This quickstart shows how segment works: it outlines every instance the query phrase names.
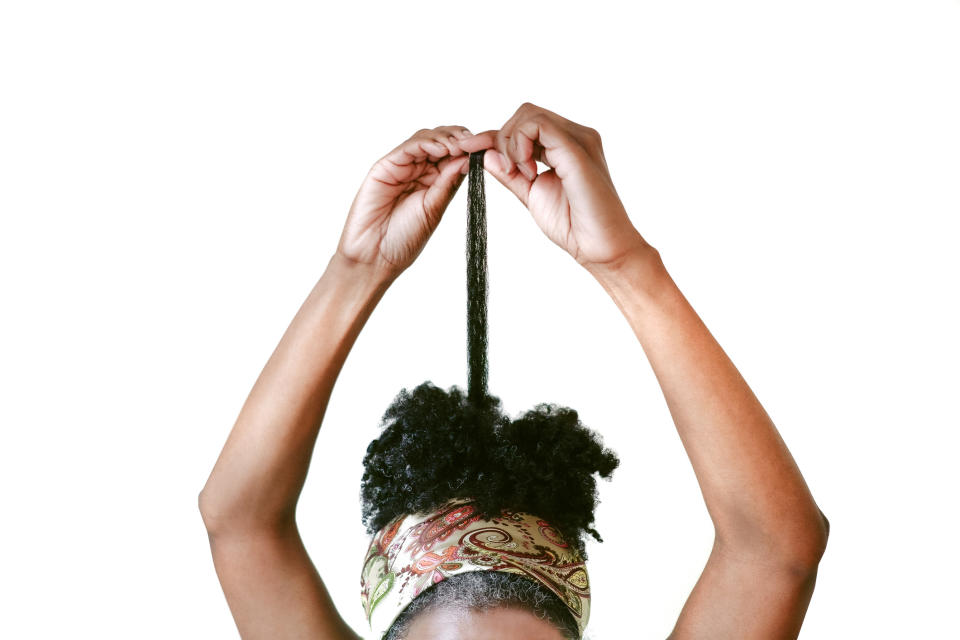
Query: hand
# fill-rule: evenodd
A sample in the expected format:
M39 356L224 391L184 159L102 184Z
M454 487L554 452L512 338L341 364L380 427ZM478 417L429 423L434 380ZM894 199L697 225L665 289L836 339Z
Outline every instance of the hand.
M565 250L580 264L588 269L616 265L635 252L650 247L632 224L616 192L606 164L599 134L596 130L578 124L533 104L524 103L499 130L486 131L459 141L461 148L469 152L490 148L484 155L484 168L519 198L528 209L539 227L552 241ZM538 175L537 160L551 168Z
M442 126L434 129L422 129L375 163L369 171L352 204L337 249L338 253L352 261L372 266L389 278L395 278L415 260L436 228L445 210L469 170L469 155L460 146L460 142L472 135L466 128L455 126Z

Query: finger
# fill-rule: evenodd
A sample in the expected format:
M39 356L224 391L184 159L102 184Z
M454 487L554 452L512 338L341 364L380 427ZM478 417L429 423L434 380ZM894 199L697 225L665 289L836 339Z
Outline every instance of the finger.
M553 168L554 168L547 160L544 147L537 141L532 141L532 149L531 158L527 165L531 169L534 179L538 173L539 169L536 163L541 162Z
M421 142L421 147L424 149L429 151L427 158L428 161L435 163L447 156L450 155L450 150L444 142L438 139L432 139Z
M518 170L529 180L535 180L537 176L537 167L535 162L531 160L521 162L517 166Z
M506 144L502 152L530 178L536 178L536 161L540 161L555 169L558 157L566 151L575 151L575 148L583 147L579 140L583 127L572 122L553 112L528 102L520 106L514 115L503 127L506 131L504 137Z
M521 173L529 180L534 180L537 176L537 169L536 162L534 158L534 141L519 127L515 129L511 138L512 146L514 150L514 158Z
M469 166L469 156L461 156L451 159L445 163L434 181L424 195L424 208L427 213L437 217L441 216L465 178L466 172L462 169Z
M530 157L535 168L535 161L538 160L558 171L558 175L561 179L565 177L558 168L562 157L568 157L586 154L586 150L564 126L553 119L542 116L535 116L524 120L517 125L517 130L514 135L518 141L528 138L532 143ZM526 160L526 152L524 152L524 160Z
M460 138L466 137L472 135L468 128L456 125L451 125L436 127L434 131L447 135L451 135Z
M417 183L425 187L429 187L433 185L449 164L455 163L459 166L463 164L468 168L468 164L462 162L465 156L458 156L454 157L446 156L437 163L435 168L431 167L416 179ZM466 173L467 168L461 168L461 173Z
M437 168L438 172L442 173L448 164L455 163L460 169L461 173L466 174L469 169L469 157L465 155L461 155L459 156L449 156L443 159L438 163Z
M543 162L544 164L548 164L546 156L544 147L538 140L533 142L533 159L538 162Z
M460 140L471 134L466 128L457 126L443 126L433 129L433 139L437 142L444 145L450 155L455 156L459 155L465 152L460 145Z
M436 162L441 158L448 155L448 149L444 146L419 132L398 146L383 158L396 165L403 166L425 161Z
M445 155L450 156L456 156L462 154L462 151L453 136L440 133L434 139L434 141L445 149Z
M508 155L508 148L510 141L510 132L507 128L509 122L497 132L494 148L499 152L494 156L501 164L501 169L505 175L509 175L513 172L514 166Z
M515 171L510 173L503 168L506 161L502 158L498 158L499 152L494 150L489 150L484 155L484 169L490 173L522 202L526 207L529 200L529 193L532 186L533 182L520 173Z
M517 156L517 142L514 137L516 134L516 127L525 120L529 118L539 109L530 103L525 103L520 106L501 128L500 133L497 138L497 148L501 154L507 161L504 167L509 175L513 173L518 163L522 162L523 159Z
M515 112L496 133L494 148L498 153L493 156L500 162L502 171L508 176L512 172L512 165L507 154L507 149L512 125L518 114Z
M459 145L466 152L471 153L485 149L490 149L494 147L497 130L490 130L471 135L460 140Z

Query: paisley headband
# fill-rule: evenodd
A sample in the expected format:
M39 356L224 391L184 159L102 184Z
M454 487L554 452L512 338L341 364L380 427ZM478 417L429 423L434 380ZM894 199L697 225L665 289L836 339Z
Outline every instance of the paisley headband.
M576 620L581 636L589 618L590 602L589 580L585 564L579 553L567 544L548 523L531 514L504 511L497 517L483 520L470 500L457 499L447 502L434 513L407 515L398 518L375 534L367 551L361 577L361 598L374 640L380 640L406 606L427 588L453 575L473 571L498 571L522 575L537 582L558 596Z

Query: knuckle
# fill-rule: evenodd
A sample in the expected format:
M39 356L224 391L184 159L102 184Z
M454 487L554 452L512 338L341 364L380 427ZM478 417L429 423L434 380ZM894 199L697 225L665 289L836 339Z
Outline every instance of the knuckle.
M595 129L591 127L585 127L583 131L583 141L581 144L586 147L598 151L602 151L602 140L599 132Z
M523 102L518 108L515 113L515 116L517 116L525 118L529 118L541 111L537 106L530 102Z
M529 118L530 121L539 125L541 125L549 122L549 117L545 113L541 112L537 112L532 114Z

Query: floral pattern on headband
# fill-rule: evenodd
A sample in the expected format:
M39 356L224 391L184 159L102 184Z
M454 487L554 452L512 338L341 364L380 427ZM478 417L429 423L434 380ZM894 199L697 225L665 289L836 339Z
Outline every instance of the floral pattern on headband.
M548 523L534 515L506 510L494 518L484 519L471 500L457 499L448 502L434 513L401 516L374 535L367 552L361 576L361 597L363 606L375 638L380 639L403 609L425 589L453 575L473 571L493 570L522 575L545 586L565 603L575 619L582 634L589 617L590 589L585 562Z

